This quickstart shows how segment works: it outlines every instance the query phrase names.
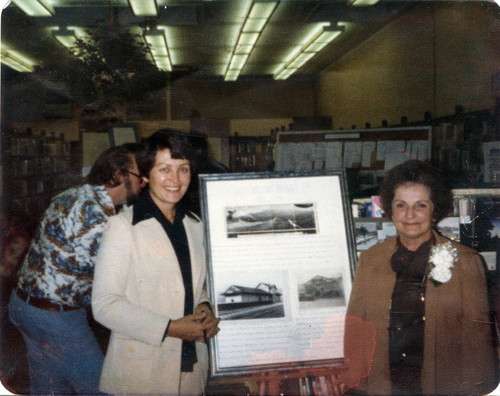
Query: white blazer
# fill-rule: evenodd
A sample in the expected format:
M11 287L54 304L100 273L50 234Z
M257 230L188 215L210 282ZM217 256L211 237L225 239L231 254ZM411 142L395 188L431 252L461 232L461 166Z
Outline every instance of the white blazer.
M133 207L110 219L103 237L97 258L92 296L92 309L96 320L113 331L106 355L100 385L100 390L107 393L136 394L158 393L165 394L177 394L180 378L181 346L182 340L168 337L161 343L169 319L176 319L184 316L184 288L182 275L174 249L164 229L156 219L152 218L132 225ZM206 266L203 244L203 223L185 215L184 223L190 250L195 308L201 302L208 301L205 288ZM208 373L208 357L206 344L196 342L198 361L204 368L203 372Z

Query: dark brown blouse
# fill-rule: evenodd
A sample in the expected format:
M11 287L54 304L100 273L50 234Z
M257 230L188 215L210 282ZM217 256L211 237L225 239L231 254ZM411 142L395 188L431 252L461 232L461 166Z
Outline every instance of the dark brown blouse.
M415 251L410 251L400 243L398 237L397 248L391 259L391 266L396 274L396 280L392 296L390 315L389 338L389 358L391 375L392 393L396 395L413 394L418 394L422 392L420 378L423 362L425 319L425 290L427 267L432 239L424 243Z

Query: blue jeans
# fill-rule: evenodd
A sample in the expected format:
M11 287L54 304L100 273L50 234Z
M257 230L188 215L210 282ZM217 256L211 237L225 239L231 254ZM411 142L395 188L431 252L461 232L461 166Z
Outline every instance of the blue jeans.
M85 308L63 312L55 312L41 309L31 306L18 297L14 290L9 301L9 315L11 322L17 326L25 341L28 357L31 394L83 394L88 395L100 393L98 389L103 362L103 355L87 320L87 313Z

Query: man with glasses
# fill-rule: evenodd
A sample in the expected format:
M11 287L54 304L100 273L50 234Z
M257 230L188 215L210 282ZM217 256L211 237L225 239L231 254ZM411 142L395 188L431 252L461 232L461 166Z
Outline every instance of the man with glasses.
M30 375L30 389L32 394L97 394L100 375L103 362L103 354L89 323L87 315L90 304L95 260L105 226L110 216L114 215L119 207L132 204L145 184L137 168L135 156L139 154L141 146L132 143L107 149L97 158L86 179L86 183L69 189L56 196L44 214L19 273L18 285L12 294L9 306L10 319L19 329L26 343Z

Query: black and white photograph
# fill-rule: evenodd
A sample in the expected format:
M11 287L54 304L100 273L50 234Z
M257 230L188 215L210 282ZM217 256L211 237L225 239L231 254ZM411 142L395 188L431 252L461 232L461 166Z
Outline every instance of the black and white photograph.
M283 298L282 276L278 273L270 272L264 275L241 272L231 275L231 283L224 282L219 290L216 304L218 316L223 320L258 319L283 318L285 314Z
M297 203L295 204L288 204L266 205L250 206L230 207L226 209L227 231L228 237L236 237L240 235L251 234L293 232L316 234L315 207L314 203Z
M374 245L378 243L377 228L377 222L360 222L356 221L355 224L356 246L357 250L365 250Z
M365 250L378 243L383 241L388 238L396 235L396 229L391 221L371 220L363 219L363 221L355 221L355 229L356 247L358 252Z
M477 189L476 195L464 198L468 204L466 212L469 216L461 216L462 221L460 225L460 242L475 249L486 257L488 272L488 276L498 277L496 272L500 266L500 194L489 191L483 191L481 194L481 189Z
M307 280L298 284L299 309L303 310L318 309L332 307L344 306L346 302L343 284L343 279L341 274L323 274L319 272L314 276L308 276Z

